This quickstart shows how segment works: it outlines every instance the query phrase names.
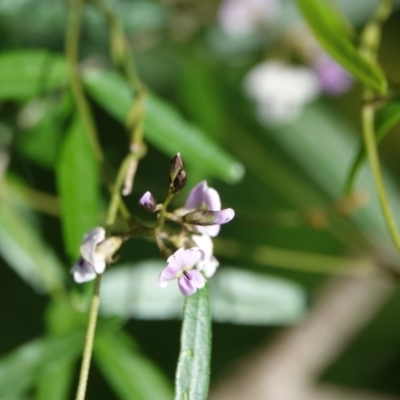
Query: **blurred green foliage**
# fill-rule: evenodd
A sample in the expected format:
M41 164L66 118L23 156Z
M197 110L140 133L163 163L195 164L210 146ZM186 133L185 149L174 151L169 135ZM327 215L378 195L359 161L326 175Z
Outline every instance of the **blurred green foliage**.
M360 86L336 99L322 97L306 107L296 122L267 128L256 119L254 107L242 93L242 80L248 70L267 55L288 51L280 39L288 27L302 20L294 1L282 0L282 19L272 30L262 30L245 38L230 38L217 27L218 2L113 0L110 4L121 20L141 78L148 89L145 111L144 136L149 152L140 162L132 194L124 199L129 212L146 222L151 219L136 205L141 195L149 189L160 200L167 192L168 159L179 151L184 156L188 174L187 189L173 200L174 207L182 206L188 189L204 178L220 192L224 206L235 208L236 218L224 228L214 250L222 265L210 284L212 323L211 385L241 356L282 327L302 319L317 290L332 275L346 275L354 273L354 262L375 252L389 254L391 263L399 264L388 237L369 170L359 161L353 187L366 193L369 201L362 208L343 212L345 184L360 145L359 130ZM70 398L75 389L91 284L77 286L68 272L78 254L83 233L104 222L110 183L129 148L129 136L123 126L136 99L120 69L113 67L109 47L109 26L95 2L85 4L80 52L79 72L99 134L99 141L106 160L100 166L71 94L64 49L68 2L41 0L0 1L0 291L1 315L0 346L0 399L62 400ZM103 280L104 295L94 353L95 366L87 399L168 399L173 395L173 378L178 357L182 299L173 285L164 292L157 287L157 272L163 267L155 244L136 237L122 246L116 266L112 265ZM400 299L397 289L386 306L323 376L326 381L400 394L398 377L400 324L397 315ZM380 68L365 61L357 51L353 38L337 15L324 9L321 1L298 1L301 10L328 52L363 84L384 93L387 82ZM377 134L387 149L382 158L398 147L399 104L393 100L378 113ZM400 59L390 57L394 41L397 45L399 14L395 11L384 31L382 47L382 71L398 70ZM376 1L338 2L354 33L370 17ZM400 223L399 160L392 158L386 177L396 219ZM194 322L205 291L190 299L185 312ZM203 365L208 360L191 360L187 366L181 355L180 374ZM206 398L205 381L195 398ZM209 326L202 326L200 335L209 335ZM192 331L183 341L196 339ZM178 379L178 385L186 386L187 381Z

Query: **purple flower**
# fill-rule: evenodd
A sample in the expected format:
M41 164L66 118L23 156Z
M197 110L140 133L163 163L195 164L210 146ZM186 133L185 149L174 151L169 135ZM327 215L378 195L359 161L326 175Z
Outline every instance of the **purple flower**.
M332 59L324 53L317 57L313 65L313 68L319 80L321 88L326 94L333 95L338 95L343 93L347 91L352 86L353 82L351 75Z
M208 187L207 183L206 181L202 181L191 190L185 204L185 209L191 209L215 211L222 211L216 215L215 224L207 226L196 226L196 231L203 234L206 234L212 237L217 236L220 230L220 224L228 222L234 215L234 211L231 209L221 210L221 202L219 194L215 189Z
M105 240L105 230L101 227L96 227L85 235L80 248L81 256L72 268L70 272L72 273L76 282L81 283L95 279L97 274L102 274L106 267L106 255L102 252L97 252L96 249L97 245Z
M151 192L148 191L140 198L139 203L140 206L147 211L154 211L156 207L156 201L154 197L151 193Z
M194 248L186 249L180 248L171 256L167 259L167 267L159 274L159 283L161 287L166 287L169 280L178 279L178 285L181 292L186 296L194 294L200 288L204 287L206 280L198 270L193 269L196 264L204 258L204 253L199 247L192 247Z

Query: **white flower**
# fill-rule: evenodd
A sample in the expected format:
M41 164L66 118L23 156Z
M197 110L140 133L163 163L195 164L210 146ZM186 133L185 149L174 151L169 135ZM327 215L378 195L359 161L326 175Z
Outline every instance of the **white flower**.
M95 279L97 274L102 274L106 267L106 253L96 251L97 245L105 240L106 231L101 227L96 227L85 235L80 248L81 256L72 268L70 272L74 275L74 280L78 283L83 283Z
M218 260L213 256L213 242L211 238L206 233L201 235L192 235L192 239L199 248L204 252L204 256L198 263L197 261L196 267L199 271L203 272L206 277L209 278L213 276L219 264Z
M225 0L222 3L218 11L218 20L222 31L230 36L241 37L248 36L255 33L257 29L271 23L279 15L280 7L280 2L277 0Z
M278 61L268 61L255 66L247 75L244 82L244 87L247 95L257 103L257 111L260 119L265 123L269 125L285 122L290 122L296 119L302 110L303 106L315 99L320 91L320 86L317 78L313 71L306 67L298 66L290 66Z

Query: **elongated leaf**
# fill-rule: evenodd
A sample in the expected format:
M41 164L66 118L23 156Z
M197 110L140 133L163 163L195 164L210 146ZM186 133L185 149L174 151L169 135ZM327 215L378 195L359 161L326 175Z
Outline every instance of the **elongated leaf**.
M38 376L37 392L36 390L35 400L66 400L70 398L70 389L76 360L74 359L69 360L57 361L43 368L39 377Z
M56 291L62 286L63 268L53 251L44 244L39 235L38 229L23 215L21 210L11 204L10 199L2 199L0 202L0 251L2 256L15 271L29 284L36 290L41 291Z
M212 301L211 307L213 320L238 324L267 325L287 324L296 321L304 314L306 307L306 296L304 290L292 282L263 274L222 266L210 280L210 290ZM104 316L121 316L125 318L164 319L181 318L184 299L176 285L172 282L167 288L161 289L158 284L158 275L165 265L161 260L150 260L132 265L123 265L115 267L106 273L102 282L102 296L101 311Z
M67 73L65 61L62 57L46 51L40 50L21 50L19 51L7 52L0 54L0 100L4 99L23 100L33 97L61 86L67 81Z
M78 357L78 352L76 357L68 359L61 358L42 368L41 369L36 382L35 400L66 400L70 398L71 383L74 377L73 374L75 365ZM64 335L74 331L81 326L86 326L86 317L72 309L71 305L67 299L62 299L50 302L46 312L46 318L45 318L47 330L50 335Z
M389 131L400 119L400 102L398 101L387 103L377 114L375 122L375 134L376 142L379 143L386 135ZM352 191L355 181L358 172L366 157L366 153L364 144L362 142L356 156L351 166L349 174L346 183L345 188L345 192L349 195Z
M375 90L381 93L385 93L387 89L387 83L383 74L379 68L366 60L360 55L343 28L343 21L338 20L338 15L329 8L327 2L319 0L297 0L297 3L305 19L323 48L340 64L350 73L359 80L366 86Z
M19 347L14 351L0 359L0 396L10 393L14 393L18 389L25 389L35 381L39 374L42 368L51 367L52 363L62 360L70 360L76 357L79 353L84 336L83 331L76 331L65 335L44 337L32 341Z
M94 353L94 357L96 362L102 371L105 378L115 390L121 400L165 400L170 400L172 396L172 390L167 380L152 362L139 353L130 337L120 332L118 333L100 332L96 338Z
M62 222L65 245L70 256L74 258L78 255L81 242L83 235L97 225L99 218L100 203L99 184L99 167L96 160L88 137L82 122L77 115L73 122L63 145L57 171L57 181L61 204L62 216Z
M203 289L199 290L193 295L187 297L185 301L181 338L181 345L176 374L175 389L175 400L206 400L208 395L210 370L211 346L211 316L208 283Z
M202 170L222 179L228 182L236 182L242 178L244 173L243 166L236 161L199 129L185 121L174 108L153 94L149 94L146 102L145 134L148 141L169 156L174 156L177 152L181 152L186 161ZM83 75L86 87L92 96L113 116L124 123L126 119L133 100L133 96L126 81L122 79L120 75L109 71L91 71Z

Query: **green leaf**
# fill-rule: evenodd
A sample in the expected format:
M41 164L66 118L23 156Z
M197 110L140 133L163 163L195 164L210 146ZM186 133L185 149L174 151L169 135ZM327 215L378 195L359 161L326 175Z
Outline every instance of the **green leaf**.
M60 196L62 216L62 223L65 246L69 255L73 258L76 258L79 252L79 248L84 234L93 228L98 224L100 211L99 168L88 136L81 120L78 116L76 116L64 141L57 170L57 179L58 189Z
M72 360L60 361L45 366L42 370L37 382L37 388L35 396L35 400L68 400L70 397L70 393L71 383L74 377L75 359Z
M20 51L5 52L0 55L0 99L25 100L55 89L59 87L67 82L67 72L65 60L61 57L52 53L42 50L18 50Z
M243 166L235 160L198 128L185 121L173 107L153 94L149 93L147 98L145 124L145 130L146 140L172 158L179 151L188 163L205 172L229 182L237 182L243 177L244 171ZM134 98L129 88L129 84L117 73L108 71L89 71L84 76L85 85L91 96L113 116L124 124Z
M34 340L21 346L9 354L0 359L0 396L4 395L28 388L38 377L42 368L51 367L55 362L56 364L61 360L71 360L76 358L79 354L84 336L83 331L76 331L65 335L55 336L49 336Z
M62 358L42 367L37 379L36 385L35 400L66 400L70 398L71 383L73 382L76 358L66 359ZM70 300L63 297L55 301L51 301L46 311L45 318L48 333L52 335L64 335L75 330L81 326L86 326L86 315L76 312L71 306Z
M172 397L172 389L167 380L153 363L138 352L132 339L122 332L115 333L105 332L99 332L96 338L94 352L94 356L95 360L106 379L116 392L121 400L165 400L170 400Z
M11 203L11 199L1 199L0 204L0 252L2 256L15 271L29 284L36 290L50 292L59 290L63 284L63 268L53 251L43 242L40 236L40 232L22 212L23 211Z
M208 283L204 288L198 291L194 294L186 298L183 316L181 339L181 345L176 374L175 389L175 400L206 400L208 395L210 372L211 344L211 316Z
M303 315L306 308L306 296L304 290L299 286L286 280L273 277L266 275L224 266L220 268L210 281L210 291L212 300L211 307L213 320L238 324L267 325L287 324L296 321ZM165 263L159 260L148 260L134 265L123 265L114 267L103 277L102 286L102 294L101 313L106 316L121 316L125 318L160 319L181 318L184 299L174 282L161 290L158 284L158 276L161 270L165 267Z
M53 95L46 98L35 99L29 102L22 110L19 117L21 131L17 143L18 149L22 154L43 167L53 169L59 154L62 128L66 121L66 118L71 110L72 100L70 94L66 92L62 97L55 99Z
M400 119L400 101L395 101L387 104L381 109L380 109L376 115L375 122L375 138L377 144L383 139L390 130ZM345 188L345 192L348 196L351 194L358 172L364 161L366 157L366 153L364 144L362 142L354 160L350 168L350 171L347 178Z
M383 94L387 92L387 82L382 72L377 65L373 64L362 57L348 36L343 26L343 22L338 16L337 12L331 10L326 1L316 0L297 0L297 3L305 19L321 45L325 49L329 55L345 68L350 73L362 82L365 86L373 89Z

